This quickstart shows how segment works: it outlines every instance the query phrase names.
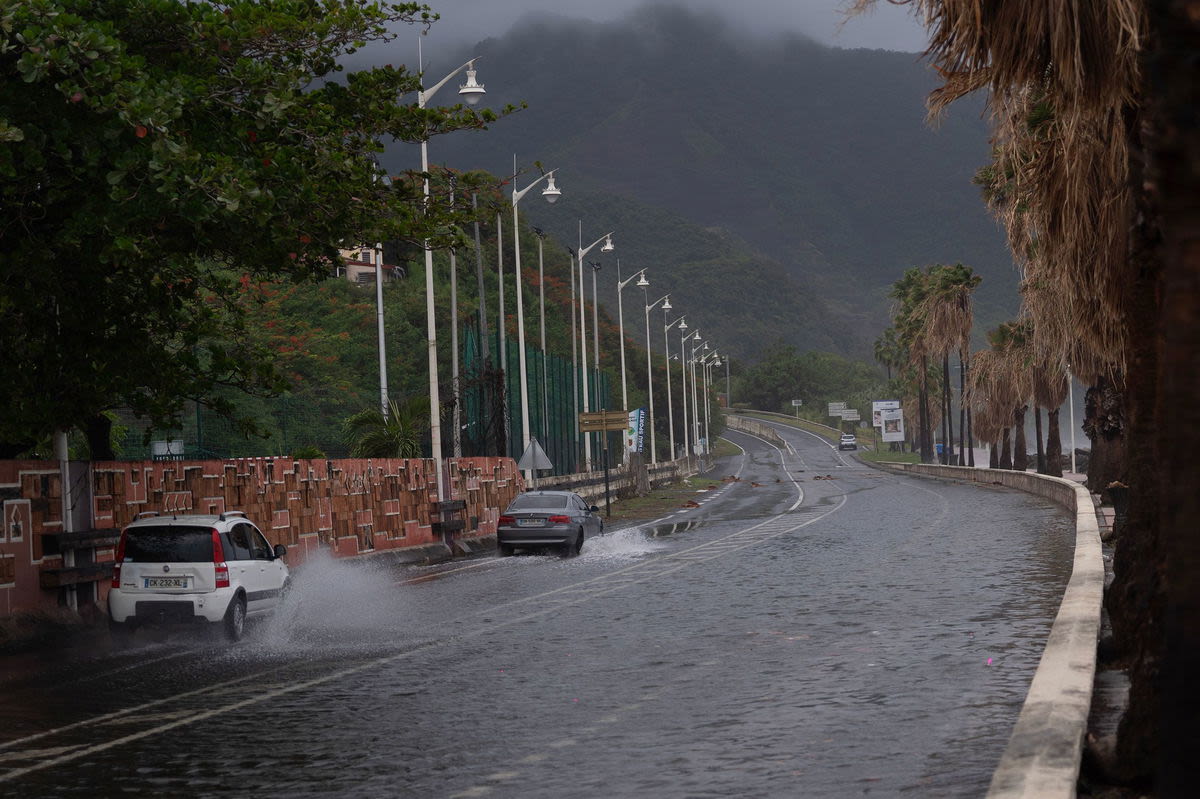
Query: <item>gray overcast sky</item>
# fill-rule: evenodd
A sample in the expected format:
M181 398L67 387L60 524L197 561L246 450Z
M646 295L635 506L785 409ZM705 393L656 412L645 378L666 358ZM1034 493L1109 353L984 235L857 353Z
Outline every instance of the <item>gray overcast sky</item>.
M801 33L832 46L848 48L871 48L917 52L924 49L926 40L925 30L913 17L908 6L899 6L880 0L874 10L843 23L842 11L848 0L674 0L676 5L715 10L729 17L734 24L754 32L764 33L785 31ZM633 9L646 4L646 0L424 0L442 17L429 34L432 40L455 41L466 39L472 41L503 34L526 14L539 12L604 21L627 16Z

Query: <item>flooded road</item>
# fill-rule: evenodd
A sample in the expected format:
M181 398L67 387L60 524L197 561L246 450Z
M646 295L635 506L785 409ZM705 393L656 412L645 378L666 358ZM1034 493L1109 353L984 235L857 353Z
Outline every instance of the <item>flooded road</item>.
M172 794L207 796L615 797L979 796L985 789L1020 708L1069 572L1074 534L1068 514L1038 498L984 486L953 484L874 471L812 436L782 427L789 446L782 450L745 434L727 433L747 453L720 463L711 490L696 495L701 506L588 541L580 557L481 558L421 569L387 569L343 562L315 562L297 576L296 604L233 647L183 637L141 642L129 652L11 661L0 684L0 794L23 797Z

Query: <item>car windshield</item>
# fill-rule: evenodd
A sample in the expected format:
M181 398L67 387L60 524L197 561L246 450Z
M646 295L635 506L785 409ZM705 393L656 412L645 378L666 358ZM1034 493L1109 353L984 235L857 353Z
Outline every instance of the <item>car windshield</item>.
M184 562L211 562L213 558L212 531L207 527L188 527L163 525L131 528L126 531L124 559L131 562L177 563Z
M568 507L568 497L563 495L522 494L515 498L509 506L509 510L548 509L560 509Z

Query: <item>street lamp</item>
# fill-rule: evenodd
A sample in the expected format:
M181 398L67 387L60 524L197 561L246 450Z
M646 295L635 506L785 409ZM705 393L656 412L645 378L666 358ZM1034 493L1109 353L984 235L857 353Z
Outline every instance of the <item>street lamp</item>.
M690 335L687 331L686 322L681 322L680 326L681 334L679 359L681 363L681 395L683 411L683 430L684 452L685 458L694 453L690 441L688 417L688 369L686 343Z
M527 369L523 307L523 295L521 277L521 254L519 242L518 203L525 194L543 181L547 181L547 185L542 193L549 203L555 202L562 193L554 184L554 169L538 178L523 189L518 190L515 185L512 194L514 257L514 278L516 298L518 335L518 363L521 410L522 452L530 445L530 422L528 402ZM526 481L531 480L533 471L526 469Z
M635 278L638 278L637 286L644 287L648 286L649 282L646 278L644 268L623 281L620 278L620 263L618 258L617 263L617 280L620 348L621 373L622 381L622 407L628 412L628 404L625 355L624 346L622 292L623 288Z
M703 385L703 396L705 400L704 411L704 424L706 447L706 453L710 451L711 445L709 428L710 412L710 397L709 388L711 384L710 367L719 366L721 362L719 355L714 351L701 358Z
M427 237L423 243L425 263L428 366L429 374L430 418L431 448L435 463L437 494L439 502L445 497L441 447L440 402L438 379L436 331L434 303L434 283L433 254ZM474 58L447 75L429 89L423 89L418 92L418 107L424 110L428 99L456 75L466 70L467 82L459 87L459 95L471 105L478 102L485 92L484 87L475 81ZM427 136L423 135L420 143L424 206L428 211L430 197L429 166ZM422 61L420 46L418 64Z
M579 286L579 312L580 354L583 408L584 413L589 412L589 402L586 336L586 320L583 260L587 252L603 242L602 252L611 252L614 248L611 238L612 232L607 233L586 247L582 246L581 221L579 227L579 245L577 249ZM591 471L591 443L590 434L584 434L584 471ZM578 416L575 423L578 425Z
M696 355L699 351L708 349L708 343L705 341L690 348L689 362L691 369L690 387L692 399L692 417L694 452L700 455L700 430L699 421L700 412L697 398L696 371L699 361ZM697 330L692 340L699 341L701 337Z
M652 372L652 353L650 335L649 315L651 310L661 304L664 311L671 310L668 294L645 306L645 318L647 362L647 375L649 404L648 423L650 439L651 464L656 466L657 462L654 428L654 410ZM668 381L669 379L669 364L668 366Z
M670 369L671 356L669 351L668 332L672 327L679 326L680 330L686 331L687 325L684 316L680 316L678 319L664 326L664 351L666 363L666 378L669 422L669 430L671 461L676 458L673 422L673 408ZM686 420L684 426L686 430Z

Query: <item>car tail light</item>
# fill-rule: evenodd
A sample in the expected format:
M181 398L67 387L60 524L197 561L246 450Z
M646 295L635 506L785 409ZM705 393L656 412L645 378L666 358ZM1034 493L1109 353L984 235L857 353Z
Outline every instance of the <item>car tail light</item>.
M123 531L120 537L116 551L113 567L111 588L120 588L121 570L123 560L126 541L126 533Z
M566 524L570 523L571 519L569 516L563 515L551 515L548 519L549 522L553 524Z
M230 582L229 569L224 557L223 548L218 530L214 528L211 532L212 536L213 550L213 559L215 570L215 588L226 588L230 587Z
M501 515L498 520L498 524L503 525L515 525L515 517L508 515Z

